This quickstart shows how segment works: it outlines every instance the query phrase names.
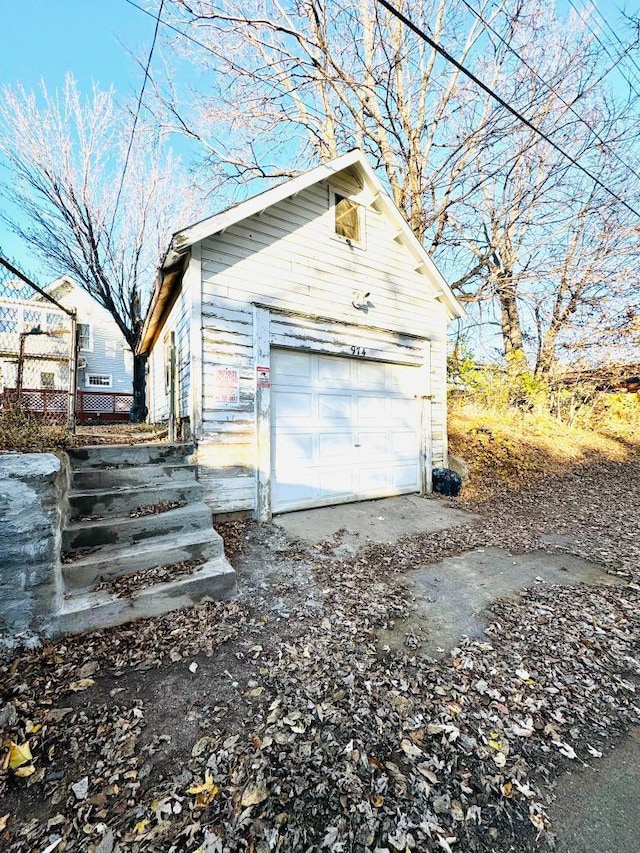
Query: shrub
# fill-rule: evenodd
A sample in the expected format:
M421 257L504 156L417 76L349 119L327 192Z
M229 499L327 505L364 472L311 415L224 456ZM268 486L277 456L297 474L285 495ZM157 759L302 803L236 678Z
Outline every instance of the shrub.
M63 426L44 424L25 412L20 407L14 406L0 411L0 450L9 451L40 451L52 450L66 446L69 442L71 436Z

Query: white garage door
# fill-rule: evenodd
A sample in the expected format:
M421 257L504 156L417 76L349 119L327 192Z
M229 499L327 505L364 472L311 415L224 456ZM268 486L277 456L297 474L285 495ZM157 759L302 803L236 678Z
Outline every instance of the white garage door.
M420 368L349 358L275 349L271 353L272 458L271 467L272 511L277 512L355 500L419 491L419 407L417 398Z

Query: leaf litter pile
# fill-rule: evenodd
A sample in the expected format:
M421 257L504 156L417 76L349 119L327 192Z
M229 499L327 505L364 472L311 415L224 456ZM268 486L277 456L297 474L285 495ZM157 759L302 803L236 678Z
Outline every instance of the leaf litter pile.
M236 599L56 643L6 659L2 672L0 780L0 841L8 851L238 851L521 851L553 848L555 836L547 812L559 774L574 767L593 766L638 722L640 612L637 539L626 534L638 504L638 465L611 465L582 470L581 475L543 483L477 509L480 523L429 536L412 537L392 546L372 545L346 558L288 541L273 528L236 523L221 531L233 543L242 594ZM563 536L560 548L595 557L621 577L614 587L534 585L517 600L499 601L491 606L483 639L464 639L440 662L425 658L408 644L405 653L384 653L375 631L411 612L401 578L411 569L482 543L523 551L540 547L541 535L553 531Z

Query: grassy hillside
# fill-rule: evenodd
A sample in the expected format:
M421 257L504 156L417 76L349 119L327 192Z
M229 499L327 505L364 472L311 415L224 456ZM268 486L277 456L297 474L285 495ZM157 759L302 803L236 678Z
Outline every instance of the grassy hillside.
M545 412L525 412L515 409L493 410L480 408L472 405L451 407L449 421L449 452L462 457L470 466L471 480L464 488L461 497L464 501L482 500L505 488L516 488L529 481L541 478L548 474L562 474L599 459L623 461L640 453L640 398L636 395L611 395L590 418L592 426L569 426Z

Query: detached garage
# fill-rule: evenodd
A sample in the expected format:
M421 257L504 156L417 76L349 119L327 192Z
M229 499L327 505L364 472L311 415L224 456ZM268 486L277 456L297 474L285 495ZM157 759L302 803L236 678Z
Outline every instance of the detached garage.
M446 322L463 315L462 308L361 153L356 150L175 234L159 274L139 349L148 356L150 420L175 423L180 434L196 440L199 477L207 501L216 515L245 510L266 521L273 513L406 493L431 491L431 469L446 460Z

